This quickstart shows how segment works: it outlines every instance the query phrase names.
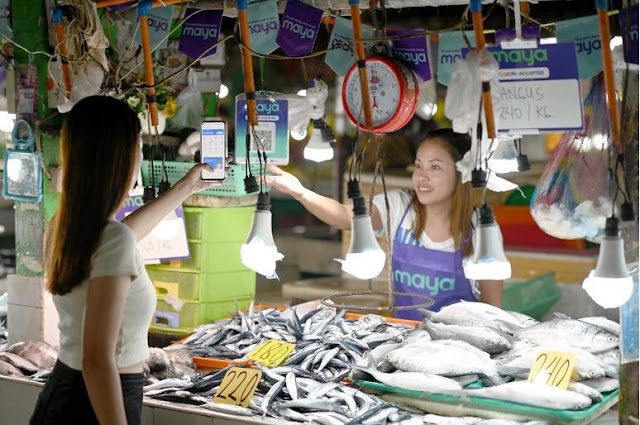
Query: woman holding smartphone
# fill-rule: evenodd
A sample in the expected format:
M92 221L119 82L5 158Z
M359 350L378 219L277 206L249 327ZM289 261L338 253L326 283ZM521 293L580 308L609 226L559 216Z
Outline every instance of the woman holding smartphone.
M206 189L217 183L201 181L201 170L211 170L205 165L196 165L167 192L130 215L121 223L114 220L134 183L142 161L139 119L126 103L109 97L92 96L79 101L67 115L61 133L60 156L63 173L63 184L58 210L48 230L46 253L47 269L47 285L59 314L60 348L57 362L40 395L30 425L65 424L138 425L141 421L143 376L142 365L148 357L147 332L156 304L155 290L146 272L137 244L165 217L193 193Z

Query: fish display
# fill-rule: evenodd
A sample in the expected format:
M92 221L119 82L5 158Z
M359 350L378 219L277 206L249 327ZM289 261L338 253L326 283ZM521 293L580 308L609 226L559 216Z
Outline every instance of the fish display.
M0 352L0 375L22 377L33 376L37 376L38 380L44 376L48 376L57 359L57 353L55 349L46 343L41 341L29 340L30 341L19 342L7 347L5 346Z

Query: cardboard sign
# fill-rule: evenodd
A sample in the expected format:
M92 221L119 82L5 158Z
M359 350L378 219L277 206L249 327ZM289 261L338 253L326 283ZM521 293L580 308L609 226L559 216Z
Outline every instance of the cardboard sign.
M461 31L453 31L439 35L438 52L437 77L437 81L445 86L449 86L450 77L456 62L464 57L462 50L468 47L463 35ZM465 33L471 45L475 47L475 36L472 30Z
M543 350L537 356L531 368L528 380L529 382L548 385L558 387L563 389L567 389L570 380L576 363L576 355L573 353L548 350Z
M146 264L158 263L160 261L165 261L190 258L190 254L188 244L183 210L182 206L178 206L175 210L166 217L144 238L138 242L138 247ZM115 218L117 221L121 221L127 216L145 204L142 198L143 197L139 194L127 198L123 207L116 213Z
M206 52L204 57L212 55L216 53L218 46L211 48L218 40L220 33L220 29L223 11L221 10L203 10L187 8L185 15L186 20L182 25L182 30L179 45L179 51L194 59Z
M286 165L289 161L288 105L287 100L274 100L266 98L257 98L258 124L254 130L260 141L255 141L254 132L250 132L250 148L249 159L251 164L260 164L257 154L257 148L266 152L267 156L267 164ZM247 124L247 103L241 94L236 99L236 108L235 133L236 159L237 163L244 163L247 156L246 142Z
M344 44L348 41L353 40L353 29L352 22L348 19L341 17L336 17L329 41L328 46L330 50L325 54L325 61L330 68L339 76L344 76L354 63L355 64L357 59L354 53L354 48L352 44ZM374 30L369 26L363 24L363 39L371 39L374 35ZM370 48L370 43L367 43L365 49Z
M259 382L262 377L262 371L248 368L241 368L233 367L225 375L216 394L213 399L214 403L220 403L248 407Z
M171 23L173 15L174 7L168 6L169 7L154 8L149 10L147 18L148 24L150 42L152 49L158 48L163 49L167 47L168 41L168 35L171 29ZM136 41L141 45L140 30L136 31Z
M286 342L275 340L270 340L263 343L257 348L249 354L249 358L268 367L274 367L278 366L284 362L295 348L295 345Z
M574 43L558 43L560 44L541 45L531 48L517 48L505 49L495 46L487 46L500 65L499 76L500 84L498 98L493 110L498 123L498 131L516 134L535 134L541 132L555 132L583 129L582 98L580 88L579 73ZM469 50L463 49L465 57Z
M557 40L561 43L575 43L580 75L580 79L587 79L592 77L603 70L602 61L601 44L598 23L598 19L596 15L558 22L555 24Z

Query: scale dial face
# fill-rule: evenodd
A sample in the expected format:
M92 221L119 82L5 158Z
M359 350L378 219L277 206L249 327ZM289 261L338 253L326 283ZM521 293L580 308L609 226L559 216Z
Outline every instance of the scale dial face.
M374 132L387 132L394 131L407 124L407 109L411 109L410 103L415 102L415 94L417 87L414 83L414 78L411 72L403 66L385 58L377 57L366 58L366 65L369 88L370 103L372 111L372 123ZM342 100L347 115L351 122L366 130L362 101L360 79L360 73L355 63L346 74L342 90Z

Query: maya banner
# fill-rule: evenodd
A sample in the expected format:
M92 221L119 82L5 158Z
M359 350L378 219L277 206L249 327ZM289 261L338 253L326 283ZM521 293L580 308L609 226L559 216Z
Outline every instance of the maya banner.
M278 44L288 56L293 57L301 56L311 53L313 49L323 15L323 11L296 0L288 0L286 5L279 32L276 39Z
M194 59L207 52L203 57L207 57L216 53L218 47L210 48L218 41L223 10L204 10L187 8L185 15L185 21L182 25L182 30L179 45L179 51Z
M403 38L392 40L392 54L394 58L401 61L416 73L417 76L423 81L427 81L431 79L431 72L427 49L427 39L424 33L420 32L419 36L408 38ZM416 31L396 30L388 30L387 34L392 37L397 36L410 35Z
M559 43L527 48L503 49L497 46L487 46L499 64L499 99L495 107L495 113L500 131L521 134L578 130L583 128L582 98L580 90L579 72L574 43ZM469 49L464 49L464 55L468 53Z
M580 79L588 79L601 72L603 68L602 64L601 45L598 23L598 17L596 15L558 22L555 24L558 43L575 43L576 50L580 74Z
M453 69L456 62L463 58L462 49L468 47L462 32L457 31L440 34L439 39L437 73L437 81L443 85L448 86ZM475 36L472 30L465 33L471 45L475 47Z
M504 29L497 29L495 36L495 43L499 44L502 42L513 41L516 37L516 32L515 28L508 28ZM525 40L534 40L539 41L540 37L540 27L534 24L532 25L527 25L522 27L522 38Z
M629 63L638 64L639 54L638 23L638 18L639 8L637 4L634 7L630 8L628 13L624 10L622 10L619 16L621 28L622 28L623 47L625 54L625 61Z
M152 49L158 48L161 49L166 48L168 43L168 37L171 27L171 22L173 15L174 7L168 7L154 8L149 10L147 20L148 18L148 25L150 42ZM139 29L136 33L136 41L141 44L140 32Z
M330 68L339 76L344 76L352 65L356 63L357 59L354 53L354 48L352 44L345 44L353 39L353 28L351 20L340 17L336 17L329 41L328 46L330 50L326 54L325 61ZM363 38L370 39L374 37L374 30L369 26L363 25ZM367 42L366 49L371 45Z
M260 160L257 154L257 146L260 146L260 150L264 150L267 156L267 163L278 165L287 165L289 161L288 102L284 100L274 100L267 98L257 98L258 124L250 134L250 150L249 159L251 164L259 164ZM247 120L247 103L243 95L237 95L236 100L236 118L235 122L236 160L240 164L246 160L247 154L246 144ZM260 140L260 144L255 143L254 132Z
M267 55L273 53L279 46L276 40L280 26L280 21L276 0L263 2L251 3L248 7L248 17L250 33L250 44L252 50L260 54Z

